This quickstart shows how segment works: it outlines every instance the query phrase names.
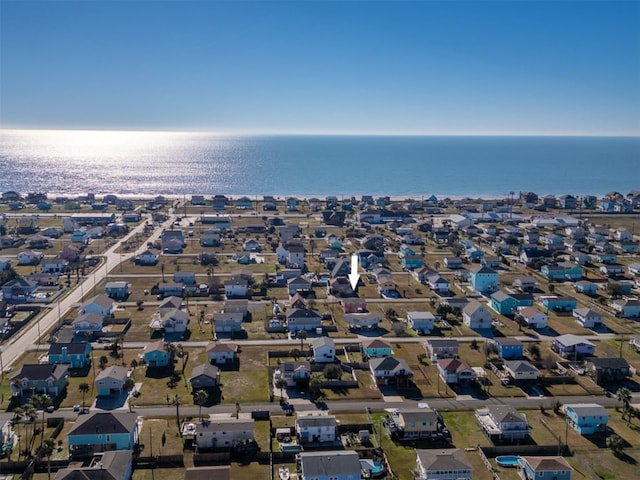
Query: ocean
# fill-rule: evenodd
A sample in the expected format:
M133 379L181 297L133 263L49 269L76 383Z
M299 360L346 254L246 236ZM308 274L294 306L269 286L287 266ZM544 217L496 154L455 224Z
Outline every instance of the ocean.
M265 135L261 136L222 135L198 133L95 131L1 130L0 135L0 191L46 192L50 194L111 193L134 196L203 194L300 196L387 195L398 197L446 196L503 197L512 192L533 191L539 194L601 195L610 191L627 192L640 189L640 137L442 136Z

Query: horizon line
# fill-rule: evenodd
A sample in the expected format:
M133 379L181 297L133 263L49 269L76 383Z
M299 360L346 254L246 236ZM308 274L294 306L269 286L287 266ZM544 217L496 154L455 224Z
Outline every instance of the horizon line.
M150 133L193 134L223 136L368 136L373 137L378 136L415 137L612 137L636 138L640 137L640 133L596 133L574 132L511 132L507 133L495 132L407 132L385 131L378 132L352 131L345 132L325 131L223 131L196 129L159 129L119 128L115 127L109 128L64 128L34 127L30 128L20 127L0 127L0 132L89 132Z

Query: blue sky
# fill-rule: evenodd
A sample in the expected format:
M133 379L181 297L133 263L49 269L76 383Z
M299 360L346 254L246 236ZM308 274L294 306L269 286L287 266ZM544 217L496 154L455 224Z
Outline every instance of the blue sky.
M341 2L95 1L85 2L0 0L0 126L7 128L53 128L186 130L258 133L556 134L601 135L640 135L640 1L483 1Z

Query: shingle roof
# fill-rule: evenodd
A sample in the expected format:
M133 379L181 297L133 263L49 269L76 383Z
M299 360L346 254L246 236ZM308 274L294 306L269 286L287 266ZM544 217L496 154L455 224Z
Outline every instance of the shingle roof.
M424 469L429 471L440 470L472 470L473 468L465 454L461 449L453 448L451 449L431 449L427 450L423 449L416 449L416 453Z
M523 457L533 470L537 472L548 471L552 471L573 470L566 460L562 457L557 456L553 457L535 457L527 456Z
M301 468L304 478L323 477L329 476L336 477L349 474L356 475L360 475L360 464L357 452L352 451L316 452L303 452L299 454Z
M138 414L130 412L95 412L88 415L79 416L75 422L68 435L93 435L97 432L119 434L132 432L138 419Z

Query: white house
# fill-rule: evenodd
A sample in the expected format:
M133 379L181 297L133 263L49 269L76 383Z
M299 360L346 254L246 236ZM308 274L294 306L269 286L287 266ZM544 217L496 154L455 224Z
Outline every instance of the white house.
M416 449L416 480L472 480L473 467L467 457L463 450L456 448L450 448L446 449Z
M441 359L437 360L437 368L442 379L449 384L454 384L475 379L476 377L475 371L469 366L467 362L459 358L449 358L447 359Z
M317 363L329 363L335 361L335 356L336 352L335 343L333 339L329 337L322 336L318 338L313 339L310 343L313 353L313 360Z
M537 380L539 373L536 367L529 362L524 360L509 360L505 362L504 367L509 376L515 381L528 380Z
M483 329L491 327L492 316L487 307L473 298L463 309L463 320L466 325L473 329Z
M100 294L93 297L87 301L79 308L82 313L93 313L106 317L110 316L113 312L114 301L104 294Z
M603 315L589 308L578 308L573 310L573 315L576 319L579 324L586 328L592 328L603 325Z
M234 343L224 342L209 342L206 348L207 357L211 363L218 365L232 363L236 360L238 349L238 345Z
M43 254L39 252L29 251L23 251L17 254L17 265L34 265L38 264L43 257Z
M253 419L238 419L234 418L224 419L216 419L214 420L205 420L196 423L195 434L194 440L198 448L229 448L238 443L254 439L254 427L255 423Z
M331 415L321 415L310 413L298 415L295 425L296 435L300 444L304 444L309 443L332 442L336 440L337 432L337 422L335 416Z
M538 310L534 307L519 307L518 312L523 318L528 327L537 329L541 329L546 328L548 320L548 316Z
M413 330L425 334L429 334L434 327L434 323L436 318L431 312L413 311L409 311L407 314L407 319L410 326Z
M234 280L228 280L224 282L225 295L228 298L246 297L248 293L249 285L246 279L236 279Z

